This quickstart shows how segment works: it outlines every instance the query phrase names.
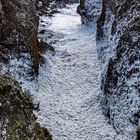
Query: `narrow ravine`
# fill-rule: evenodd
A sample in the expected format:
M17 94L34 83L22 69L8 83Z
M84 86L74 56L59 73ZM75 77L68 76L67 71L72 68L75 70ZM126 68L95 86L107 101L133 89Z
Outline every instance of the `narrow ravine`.
M56 52L54 55L50 53L46 53L45 57L47 62L46 66L40 68L39 83L39 91L35 95L35 100L40 102L40 110L41 111L37 112L38 120L42 125L48 128L53 136L53 140L122 140L123 137L117 135L115 131L112 127L108 122L107 118L102 114L102 110L99 102L100 84L99 82L100 70L97 57L95 36L96 34L96 25L93 24L85 26L81 25L80 18L76 11L76 4L68 5L67 8L60 9L60 13L55 14L53 18L42 17L43 24L46 24L47 28L52 32L56 33L56 36L49 39L48 41L56 42L53 45L55 46ZM43 34L44 41L47 34ZM49 27L48 24L48 19L49 21Z

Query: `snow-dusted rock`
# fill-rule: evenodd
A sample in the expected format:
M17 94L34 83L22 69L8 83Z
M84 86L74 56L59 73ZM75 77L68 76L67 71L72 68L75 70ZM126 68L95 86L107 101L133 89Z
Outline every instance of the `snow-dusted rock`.
M90 21L97 21L98 17L99 18L101 11L101 0L80 0L80 5L79 5L77 10L78 12L81 16L82 23L86 23Z
M111 123L118 132L126 133L128 132L133 138L135 129L140 126L140 77L140 42L139 44L140 36L140 7L139 0L113 0L109 1L107 0L103 0L102 3L101 14L97 22L97 43L98 57L101 63L102 76L101 89L102 89L101 102L103 109L104 113L110 118ZM89 14L89 10L94 12L94 10L90 10L94 5L95 0L88 1L84 0L84 11L87 16ZM85 8L88 4L88 10ZM94 18L94 13L92 17ZM89 22L91 18L90 17Z
M28 71L33 67L35 71L35 73L38 73L39 61L38 56L37 39L37 35L38 19L36 15L36 1L34 0L0 0L0 31L1 29L0 36L0 57L2 61L0 67L1 65L1 69L3 69L2 66L4 66L3 59L6 60L6 64L12 65L12 61L14 57L16 60L23 64L17 66L22 67L23 65L27 72ZM25 63L29 63L27 65L25 68ZM27 62L24 62L20 59L22 59ZM26 71L23 70L22 69L23 73ZM19 69L19 73L21 72L21 69L20 71Z

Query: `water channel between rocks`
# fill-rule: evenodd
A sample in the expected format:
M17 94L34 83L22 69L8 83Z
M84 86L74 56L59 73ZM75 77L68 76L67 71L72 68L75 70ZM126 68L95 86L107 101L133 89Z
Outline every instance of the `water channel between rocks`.
M38 116L38 121L44 126L48 128L53 136L53 140L119 140L123 138L116 138L116 132L108 122L108 121L102 113L102 110L100 106L98 95L100 92L100 85L99 80L100 70L97 57L95 36L96 36L96 24L86 25L88 26L81 25L80 16L76 12L77 3L72 5L68 5L67 8L60 9L60 13L55 14L52 18L45 17L41 17L40 29L47 29L46 33L40 36L43 40L54 44L56 52L54 56L49 52L45 54L46 62L46 66L40 68L39 83L39 91L34 95L37 102L40 102L40 111L35 114ZM54 34L48 38L49 34Z

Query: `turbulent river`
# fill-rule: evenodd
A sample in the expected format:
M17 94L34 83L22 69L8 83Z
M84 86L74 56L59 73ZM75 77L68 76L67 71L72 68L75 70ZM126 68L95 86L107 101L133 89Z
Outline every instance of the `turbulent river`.
M38 121L44 126L49 129L52 135L54 140L122 140L121 136L117 136L116 132L108 122L108 121L102 113L99 101L100 85L99 79L100 73L99 63L97 58L96 43L95 39L96 33L96 26L94 23L85 26L81 25L80 16L76 12L77 3L72 5L68 5L66 8L60 9L60 13L55 14L54 17L49 18L47 17L41 17L40 29L43 28L49 30L41 36L45 40L49 42L53 43L56 51L55 54L48 52L44 55L46 62L45 66L40 68L39 83L39 91L34 95L36 101L40 102L40 111L35 113L38 117ZM55 33L47 40L48 36L47 32Z

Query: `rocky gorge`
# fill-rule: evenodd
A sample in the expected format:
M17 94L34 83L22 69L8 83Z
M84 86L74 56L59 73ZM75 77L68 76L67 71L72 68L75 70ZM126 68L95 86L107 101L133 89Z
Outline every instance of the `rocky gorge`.
M139 0L79 0L79 7L76 0L0 0L0 140L76 140L129 140L140 139L140 55L140 4ZM69 3L77 3L71 5ZM46 50L50 50L48 53Z

